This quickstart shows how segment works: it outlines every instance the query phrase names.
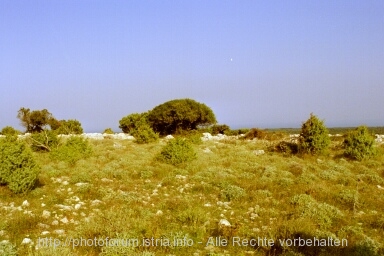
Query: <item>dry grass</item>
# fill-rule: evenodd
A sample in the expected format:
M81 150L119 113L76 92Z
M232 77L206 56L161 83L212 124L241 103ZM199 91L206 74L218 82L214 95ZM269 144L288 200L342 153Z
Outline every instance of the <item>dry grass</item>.
M382 152L376 159L358 162L343 159L335 148L328 156L312 157L300 157L267 152L263 155L256 155L253 151L261 149L267 151L269 144L263 141L210 141L193 145L197 155L197 159L183 166L174 166L158 162L155 157L165 145L164 141L141 145L128 141L92 141L93 155L88 159L78 161L73 167L64 162L52 160L47 153L35 154L42 168L39 180L40 185L27 195L12 195L6 187L0 187L0 223L0 241L8 240L7 246L15 245L8 251L16 251L21 255L327 255L378 255L384 253L384 220L382 213L384 206L384 159ZM95 239L138 239L140 243L151 241L150 246L72 246L55 248L38 246L38 239L48 238L65 240L71 238ZM278 239L299 238L321 238L330 237L348 240L348 247L285 247L278 245ZM205 246L210 237L252 239L263 238L274 239L274 246ZM171 243L176 239L180 241L194 241L193 246L166 246L167 238ZM221 219L227 220L232 226L219 225ZM21 244L24 238L30 238L33 243Z

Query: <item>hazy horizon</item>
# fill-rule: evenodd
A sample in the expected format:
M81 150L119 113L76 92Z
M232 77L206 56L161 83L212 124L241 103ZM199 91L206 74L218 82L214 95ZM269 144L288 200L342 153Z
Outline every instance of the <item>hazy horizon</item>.
M131 113L147 111L171 99L190 98L207 105L213 110L219 123L228 125L232 128L299 128L312 112L325 122L326 127L384 126L383 104L384 86L384 5L383 1L248 1L71 1L12 1L6 0L0 2L0 104L0 128L9 125L22 130L16 113L22 106L34 110L48 109L57 119L78 119L86 132L100 132L109 127L119 133L118 123L121 118Z

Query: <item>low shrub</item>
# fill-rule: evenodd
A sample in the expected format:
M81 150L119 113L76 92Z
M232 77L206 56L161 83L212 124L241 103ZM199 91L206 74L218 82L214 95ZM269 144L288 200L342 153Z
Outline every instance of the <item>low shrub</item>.
M19 131L14 128L10 126L7 126L3 128L2 129L0 133L1 135L5 135L7 136L11 135L12 136L20 134L20 131Z
M131 131L131 135L136 138L136 143L141 144L149 143L157 141L159 137L157 133L155 133L151 127L147 124L142 124L142 125L132 130Z
M28 141L30 145L32 150L38 152L49 152L55 149L59 146L60 142L56 132L51 130L43 130L42 132L38 133L33 133L28 139Z
M167 145L165 145L160 153L157 157L157 159L163 162L174 165L178 165L187 162L191 161L197 158L194 150L191 144L191 143L184 139L180 138L176 138L169 141L168 141Z
M88 140L85 139L81 137L73 136L68 139L65 144L57 148L56 150L52 151L51 156L55 159L57 160L66 162L70 164L70 165L74 165L78 160L83 159L89 157L92 153L92 149L88 141Z
M230 131L230 127L228 125L222 124L224 125L215 125L211 126L209 130L212 135L223 134L228 134Z
M33 188L36 183L40 169L35 160L33 156L31 151L24 142L17 141L15 137L11 137L0 141L0 184L6 184L11 191L15 193L23 193L27 192Z
M107 128L102 132L105 134L114 134L114 132L111 128Z
M347 133L343 143L344 149L344 154L348 157L360 161L371 157L375 155L376 151L374 147L374 136L370 135L368 130L366 126L361 126L352 131Z
M295 143L284 141L280 141L271 148L271 151L277 152L289 155L298 153L299 149L297 144Z
M252 128L247 132L243 138L246 139L252 140L253 139L265 139L265 138L267 135L266 131L264 131L258 128Z
M59 122L59 126L56 130L57 134L67 134L65 135L72 134L81 134L83 133L83 129L80 122L79 121L74 119L69 119L71 120L60 120Z

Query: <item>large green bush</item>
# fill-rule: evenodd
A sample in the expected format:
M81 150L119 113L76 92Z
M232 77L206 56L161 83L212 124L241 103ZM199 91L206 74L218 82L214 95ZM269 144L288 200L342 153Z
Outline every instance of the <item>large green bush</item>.
M17 141L15 137L9 137L9 138L0 140L0 184L6 184L12 192L17 193L22 193L27 192L32 189L38 179L38 175L40 171L40 168L35 161L31 151L27 145L23 142Z
M11 136L20 134L20 131L16 130L16 129L10 126L7 126L3 128L2 129L0 133L2 135L7 135L5 136L11 135Z
M62 161L67 162L71 165L74 165L78 160L83 159L89 157L92 153L92 148L87 140L81 137L75 136L69 137L65 144L59 147L53 151L51 152L51 156L55 159Z
M181 131L186 130L194 130L198 128L198 126L206 126L211 125L216 123L216 119L214 113L209 107L204 104L195 101L191 99L178 99L169 101L157 106L149 112L148 120L155 132L159 132L161 135L174 134Z
M180 138L176 138L168 141L168 142L157 157L157 159L163 162L174 165L178 165L187 162L191 161L197 158L195 152L191 143L184 139Z
M119 127L124 133L128 133L134 136L132 133L140 127L148 124L147 117L148 119L148 113L146 112L144 113L134 113L122 118L119 122Z
M59 122L59 126L56 130L57 134L67 134L65 135L72 134L81 134L83 133L83 129L80 122L79 121L74 119L69 119L71 120L60 120Z
M137 143L141 144L153 142L157 141L159 137L157 133L155 133L151 127L147 124L144 124L131 131L131 135L135 137Z
M369 132L366 126L360 126L355 130L347 133L343 143L345 155L353 159L360 160L366 159L371 157L375 155L376 151L374 147L374 138Z
M330 144L329 132L325 126L323 121L319 120L316 116L311 113L309 118L306 122L302 124L301 133L299 139L299 149L301 153L317 154L325 152L328 148Z

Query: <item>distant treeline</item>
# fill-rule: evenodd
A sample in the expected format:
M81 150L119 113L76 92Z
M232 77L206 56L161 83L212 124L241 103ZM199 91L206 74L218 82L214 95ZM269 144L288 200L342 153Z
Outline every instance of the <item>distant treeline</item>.
M356 127L334 127L332 128L327 128L330 134L344 134L349 131L356 129ZM300 134L301 130L301 128L277 128L273 129L265 129L269 131L280 132L284 132L290 134ZM384 134L384 126L380 127L368 127L368 129L371 133L376 134Z

